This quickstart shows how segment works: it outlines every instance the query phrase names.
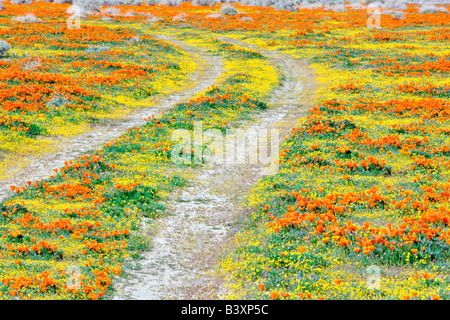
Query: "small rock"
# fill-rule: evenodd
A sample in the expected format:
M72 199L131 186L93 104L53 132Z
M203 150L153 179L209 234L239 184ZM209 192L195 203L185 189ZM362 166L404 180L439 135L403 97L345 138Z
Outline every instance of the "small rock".
M13 18L13 20L19 22L23 23L27 22L30 23L41 22L42 20L36 17L34 14L30 13L24 16L20 16Z

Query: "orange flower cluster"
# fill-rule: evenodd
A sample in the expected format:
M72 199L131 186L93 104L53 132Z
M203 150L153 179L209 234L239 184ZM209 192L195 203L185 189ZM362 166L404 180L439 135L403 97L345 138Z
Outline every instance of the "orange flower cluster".
M415 94L419 94L431 97L432 96L449 96L450 94L450 84L444 85L446 86L439 87L430 83L425 85L419 85L413 83L409 84L397 85L397 89L403 92L406 92Z
M440 121L447 121L450 117L450 102L444 99L430 98L425 98L412 100L406 99L392 100L385 102L371 102L367 101L359 103L349 107L348 110L364 110L365 112L369 111L373 112L378 111L388 114L394 113L396 116L403 117L413 117L417 116L421 119L427 120L432 119Z
M397 64L384 66L374 70L381 72L384 76L394 76L392 75L401 76L430 76L433 72L438 74L442 73L447 74L450 72L450 61L443 58L441 60L435 61L428 61L423 63L419 65L407 65L405 66Z
M366 255L374 251L378 243L392 250L404 246L413 246L421 237L430 240L434 238L445 241L450 247L450 232L447 228L450 224L450 210L443 206L438 209L428 209L429 194L425 195L427 199L424 205L419 201L412 202L412 207L422 212L420 218L404 217L404 223L395 228L389 224L385 227L370 227L370 222L365 222L362 227L348 220L344 224L337 217L351 211L349 205L354 204L364 205L364 203L373 208L380 205L388 210L389 203L387 197L381 196L376 187L362 193L332 194L324 197L313 199L295 191L290 193L298 202L290 206L283 217L275 219L268 224L277 232L282 228L291 227L306 227L311 224L314 233L322 236L323 243L328 243L331 239L336 244L342 247L347 246L353 246L353 250L357 253L362 252ZM446 203L449 198L450 184L444 184L445 192L442 192L439 201ZM406 204L412 201L412 197L408 197L403 200L393 203L394 207L406 209ZM439 225L434 227L430 225Z
M330 88L333 90L338 90L347 91L353 93L357 93L364 89L363 88L362 86L356 85L354 83L350 83L345 85L340 85L337 87Z

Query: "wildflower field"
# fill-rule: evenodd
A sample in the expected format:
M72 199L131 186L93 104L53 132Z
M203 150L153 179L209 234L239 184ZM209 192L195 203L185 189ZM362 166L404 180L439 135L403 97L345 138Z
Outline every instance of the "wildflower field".
M193 87L192 74L202 77L216 58L223 63L213 84L186 99L147 117L143 125L131 129L80 157L70 158L49 177L6 186L10 193L0 203L0 299L109 299L115 295L115 278L123 276L130 261L143 261L145 252L153 249L152 239L141 232L144 226L169 217L167 203L176 192L192 184L191 178L205 163L191 164L195 147L176 150L186 161L180 164L172 160L176 143L170 136L178 129L194 130L194 121L201 121L203 128L225 133L229 129L247 125L275 108L273 93L287 81L285 72L273 63L272 54L304 62L312 76L305 78L308 99L299 98L295 105L306 110L280 142L277 173L259 177L246 194L237 196L244 215L213 270L225 289L221 299L450 299L450 12L450 5L442 5L440 11L419 13L420 6L408 4L401 17L382 11L376 17L363 6L346 6L344 11L322 7L287 10L233 3L229 14L221 4L199 5L184 1L175 5L137 5L101 6L80 16L79 27L69 26L71 4L34 1L30 4L4 2L0 15L0 38L11 46L0 60L0 181L5 181L13 170L32 157L50 155L58 149L58 141L75 137L105 123L125 121L131 113L153 105L157 109L160 100ZM368 19L378 19L379 27L368 27Z

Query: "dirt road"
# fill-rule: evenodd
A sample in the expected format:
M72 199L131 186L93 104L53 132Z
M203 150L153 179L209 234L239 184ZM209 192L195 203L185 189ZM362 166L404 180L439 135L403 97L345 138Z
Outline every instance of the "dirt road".
M190 182L190 186L180 190L172 196L173 200L164 204L169 207L167 215L157 220L153 226L145 231L154 244L151 250L143 254L145 258L133 269L126 270L124 277L115 279L116 299L220 299L227 291L214 271L218 260L225 251L230 239L239 228L239 224L250 209L241 207L241 201L251 188L263 175L264 166L260 165L205 165L201 167L185 169L194 177ZM260 113L251 121L241 123L242 127L256 132L260 129L278 129L280 143L297 121L304 116L312 104L314 92L313 74L304 62L283 54L268 50L257 50L269 58L272 63L281 67L286 79L282 85L274 91L268 110ZM250 45L229 38L219 38L224 41L255 49Z

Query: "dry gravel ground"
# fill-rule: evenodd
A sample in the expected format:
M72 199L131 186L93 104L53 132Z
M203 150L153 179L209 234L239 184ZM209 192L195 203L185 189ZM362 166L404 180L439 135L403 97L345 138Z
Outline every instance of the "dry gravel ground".
M126 269L123 276L117 278L113 281L116 290L114 299L150 299L154 300L169 299L220 299L227 293L221 279L214 271L219 258L229 249L230 241L252 208L242 208L241 202L250 189L263 175L264 166L260 165L205 165L195 168L185 168L183 174L191 177L189 186L174 193L171 201L165 204L168 208L167 213L150 227L144 223L144 233L151 239L152 247L150 251L143 253L144 259L137 262L128 262L135 267ZM304 117L314 101L314 75L304 62L287 55L268 50L259 51L265 55L276 65L280 66L287 79L276 89L271 100L269 109L254 116L254 121L241 122L241 126L250 129L278 129L280 143L299 118ZM219 39L251 48L253 46L228 38Z

